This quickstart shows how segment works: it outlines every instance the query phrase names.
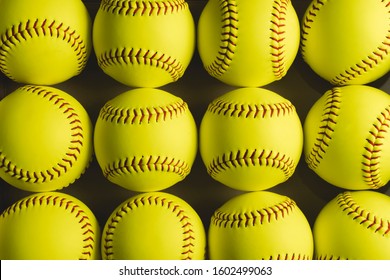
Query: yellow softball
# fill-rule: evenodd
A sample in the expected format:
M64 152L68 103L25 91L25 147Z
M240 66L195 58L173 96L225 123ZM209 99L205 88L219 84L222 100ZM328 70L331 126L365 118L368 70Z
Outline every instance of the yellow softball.
M174 195L161 192L151 192L134 196L126 200L114 210L106 222L102 235L102 242L101 247L103 259L111 260L116 259L143 260L147 259L164 260L200 260L205 258L206 239L203 225L201 219L192 207L184 200Z
M192 58L195 47L195 24L187 2L183 0L154 0L150 1L138 0L126 0L122 1L112 0L103 0L94 20L93 29L93 42L98 64L105 73L123 84L136 87L159 87L177 80L182 77Z
M199 135L200 154L207 171L211 177L227 186L244 191L265 190L285 181L292 176L300 159L303 143L303 135L301 122L293 104L288 100L274 92L261 88L240 88L224 94L211 102L201 121Z
M11 79L21 83L30 84L53 85L67 80L81 73L87 62L92 47L91 30L91 20L86 8L81 0L36 0L32 1L26 0L1 0L0 5L0 70Z
M365 84L372 82L384 75L390 70L390 16L390 6L387 1L377 0L370 1L362 0L340 0L336 1L326 0L313 0L307 9L302 21L301 52L306 63L320 76L334 85Z
M89 164L92 156L92 125L88 114L84 108L77 100L67 93L56 88L44 86L32 86L28 85L19 88L4 98L0 102L0 177L13 186L28 191L36 192L57 190L65 187L72 183L82 175Z
M304 214L293 200L286 196L266 191L259 191L246 193L233 197L216 210L211 218L208 236L209 251L210 259L240 259L244 260L253 259L280 260L308 260L313 258L313 238L311 228Z
M315 246L315 259L341 259L370 260L379 259L390 260L390 196L374 191L346 191L338 195L324 206L317 217L314 224L313 231Z
M46 192L28 196L16 202L5 210L0 217L0 259L21 260L36 260L40 259L49 260L77 260L100 259L100 230L98 222L92 211L80 200L72 196L57 192Z
M342 87L336 87L328 91L318 99L309 111L304 123L304 136L305 140L304 149L305 159L309 167L323 179L329 183L341 188L354 190L371 189L377 189L387 184L390 178L390 96L385 92L376 88L363 85L350 85Z
M200 16L198 26L198 50L205 69L212 76L225 83L236 86L251 87L263 86L284 77L295 59L299 47L300 33L299 19L290 0L257 0L253 1L241 0L209 0Z
M183 179L190 173L197 151L197 129L195 121L188 107L187 103L180 98L163 90L148 88L140 88L125 92L108 101L101 110L95 126L94 138L95 154L104 175L108 180L124 188L136 191L156 191L170 187Z

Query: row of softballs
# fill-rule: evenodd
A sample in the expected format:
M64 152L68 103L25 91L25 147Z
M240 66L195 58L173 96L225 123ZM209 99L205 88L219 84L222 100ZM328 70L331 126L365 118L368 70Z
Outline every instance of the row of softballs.
M6 0L0 3L0 15L2 19L0 23L0 69L6 76L18 82L28 84L52 85L65 81L78 74L85 68L93 45L99 66L111 77L124 84L136 87L158 87L178 80L183 75L191 60L195 50L196 32L194 20L187 2L183 0L145 1L129 1L103 0L93 22L82 0L73 0L65 2L41 0L33 2L24 0L10 1ZM290 1L281 1L275 4L271 1L256 1L257 8L245 2L239 4L242 16L248 18L249 22L242 21L247 27L247 31L240 34L241 42L237 42L237 4L211 0L205 7L199 22L198 35L198 49L207 71L213 76L227 83L242 86L261 86L283 77L294 60L298 48L300 31L298 19ZM254 10L258 13L255 17L251 15L243 16L246 12ZM265 30L248 30L255 27ZM259 46L256 50L252 50L253 45ZM221 10L226 12L220 17ZM235 63L231 63L233 54ZM241 47L236 49L237 44Z

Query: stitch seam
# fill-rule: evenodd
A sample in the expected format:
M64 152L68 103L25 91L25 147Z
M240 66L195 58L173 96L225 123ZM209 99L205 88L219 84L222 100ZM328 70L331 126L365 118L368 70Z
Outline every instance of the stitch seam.
M182 232L183 238L181 257L182 260L191 260L194 252L194 242L196 239L194 233L193 226L190 219L186 214L184 209L173 201L166 198L162 198L158 196L146 195L133 199L132 199L121 206L110 219L107 225L104 242L102 245L106 259L113 259L114 251L114 245L113 245L115 230L121 219L135 209L144 206L161 206L172 212L179 220L182 226Z
M387 183L383 182L380 176L380 158L384 139L388 131L390 124L390 106L387 106L376 119L377 119L377 122L373 123L369 135L366 139L366 145L364 148L363 154L362 169L364 181L373 189L377 189L381 187Z
M205 65L205 69L212 75L217 77L223 75L229 68L234 56L238 38L238 12L237 3L232 0L219 0L219 4L222 16L221 21L222 26L221 35L221 40L217 56L209 65Z
M106 12L126 16L142 16L165 15L172 14L180 11L188 9L188 3L184 0L146 1L124 0L103 0L101 3L100 9Z
M226 171L232 168L245 167L253 167L260 166L270 167L278 169L283 172L286 179L290 177L293 173L295 169L295 164L293 160L289 157L281 153L262 149L262 150L255 149L251 150L245 149L247 150L239 150L235 152L231 151L212 159L207 167L207 171L211 176L215 178L219 173Z
M324 6L327 2L327 0L315 0L317 1L312 1L303 19L302 28L301 45L301 49L302 57L305 58L305 54L306 46L307 36L309 36L309 30L311 29L311 25L314 21L314 19L322 6Z
M323 109L322 118L320 122L319 132L317 134L315 141L311 150L308 154L305 159L309 167L313 170L317 168L324 156L331 140L337 124L337 120L341 106L341 88L334 88L328 92L326 97L325 108Z
M98 56L98 65L103 69L113 66L118 65L145 65L161 69L167 72L171 77L172 81L176 81L183 76L184 72L184 68L182 64L175 58L161 52L157 51L148 50L140 48L128 48L124 47L126 48L118 49L118 48L109 50L104 52Z
M315 258L318 260L348 260L348 258L342 258L341 256L337 256L337 257L333 255L326 255L328 254L322 255L323 254L319 255Z
M287 7L291 2L288 0L282 0L280 1L274 1L273 6L272 18L271 23L271 37L270 35L271 43L270 45L271 49L271 58L274 75L276 79L280 79L286 74L285 55L285 46L286 20Z
M180 100L171 103L163 106L159 106L140 108L119 108L109 103L105 104L101 110L99 116L100 119L111 122L115 123L128 124L139 124L166 121L175 117L177 117L185 113L188 109L187 103L180 99Z
M182 160L168 157L166 156L137 156L132 157L128 157L116 160L116 161L108 164L103 170L103 175L107 178L129 174L144 172L168 172L177 174L179 177L183 178L189 173L191 168L189 164Z

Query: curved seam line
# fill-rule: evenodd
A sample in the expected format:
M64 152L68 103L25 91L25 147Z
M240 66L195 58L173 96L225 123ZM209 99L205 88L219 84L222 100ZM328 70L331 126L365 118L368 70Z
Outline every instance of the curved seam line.
M115 65L119 65L123 64L128 65L142 65L154 67L167 71L173 81L177 81L184 73L184 68L182 64L176 59L166 54L155 51L143 49L126 48L120 49L116 48L104 52L98 56L98 62L99 66L103 69Z
M381 151L381 147L383 143L384 136L381 136L382 133L386 133L390 125L390 106L387 106L376 119L378 120L379 124L374 123L369 133L370 134L366 139L366 145L364 148L362 166L363 178L366 183L374 189L378 189L385 184L380 177L380 164L379 160Z

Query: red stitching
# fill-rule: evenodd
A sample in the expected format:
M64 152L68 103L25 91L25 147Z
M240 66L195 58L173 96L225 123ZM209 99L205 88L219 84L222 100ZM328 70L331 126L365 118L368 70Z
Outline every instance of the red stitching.
M99 116L100 119L107 121L116 123L131 124L139 124L155 122L166 121L175 117L177 117L184 113L188 110L188 104L181 99L164 106L160 106L141 108L120 108L116 107L109 103L105 104L101 110Z
M322 116L318 133L312 148L308 154L305 159L308 165L312 169L316 169L320 163L329 145L328 143L331 141L333 132L335 127L337 123L337 119L341 105L341 88L334 88L325 94L326 101Z
M365 209L354 201L353 197L353 193L349 192L345 192L338 195L336 199L338 205L341 209L346 215L351 216L354 221L363 226L367 229L371 230L375 233L380 233L382 236L386 236L390 234L390 221L383 221L383 219L377 216L369 210Z
M221 42L219 47L218 56L209 65L205 65L205 69L210 73L215 76L220 76L224 74L228 69L233 58L238 38L238 10L236 2L232 0L219 0L219 4L222 15L222 19Z
M309 255L301 254L292 253L292 254L287 253L285 254L279 254L275 256L277 257L270 256L268 260L274 260L272 259L279 260L311 260L311 258ZM265 260L263 257L262 260Z
M303 20L302 26L301 47L301 53L303 58L305 58L305 50L306 46L305 44L307 40L307 36L309 35L309 29L311 29L311 25L317 15L318 11L319 12L321 7L324 6L327 1L328 0L315 0L317 1L312 1L307 11Z
M170 75L173 81L177 81L184 73L184 68L182 64L177 59L166 54L160 52L142 49L126 48L121 49L112 49L104 52L98 56L98 62L99 66L103 69L119 64L147 65L161 69L167 71Z
M387 106L380 114L377 118L377 122L372 125L369 135L366 139L367 144L364 148L365 150L363 154L362 169L364 181L372 188L375 189L380 188L388 182L383 182L381 178L380 165L380 158L382 150L383 140L386 137L383 135L387 133L390 126L390 106Z
M283 172L286 179L290 177L293 173L295 169L295 162L289 157L283 154L276 152L265 150L259 150L255 149L251 151L247 149L245 150L239 150L236 152L228 152L214 158L212 160L207 167L207 171L211 176L215 178L219 173L226 171L232 168L242 167L261 166L266 166L273 167L279 169Z
M207 111L211 113L217 114L221 114L227 116L232 116L250 118L280 117L281 116L288 115L295 111L295 107L291 102L287 101L278 103L268 104L245 104L233 103L229 101L219 99L212 102L208 107Z
M100 7L100 9L106 12L128 16L134 16L138 15L142 16L165 15L174 13L178 12L182 10L188 9L188 3L184 0L157 1L148 1L126 0L102 0Z
M271 21L272 25L271 28L272 34L270 38L271 42L270 47L271 47L272 63L273 71L276 79L280 79L286 74L285 55L285 43L284 45L285 38L285 34L287 6L290 4L290 0L281 0L279 1L274 1L272 14L273 18Z
M125 175L125 174L129 174L149 171L150 172L155 171L172 172L183 178L189 173L191 168L189 164L182 160L173 158L157 156L144 156L140 157L124 158L113 162L104 167L103 173L106 178Z
M273 220L278 220L279 218L283 218L291 213L296 207L296 202L288 198L287 199L278 204L265 208L260 209L256 209L251 211L232 213L223 212L219 209L215 211L210 222L214 225L218 227L231 228L248 227L252 227L260 224L269 223Z

